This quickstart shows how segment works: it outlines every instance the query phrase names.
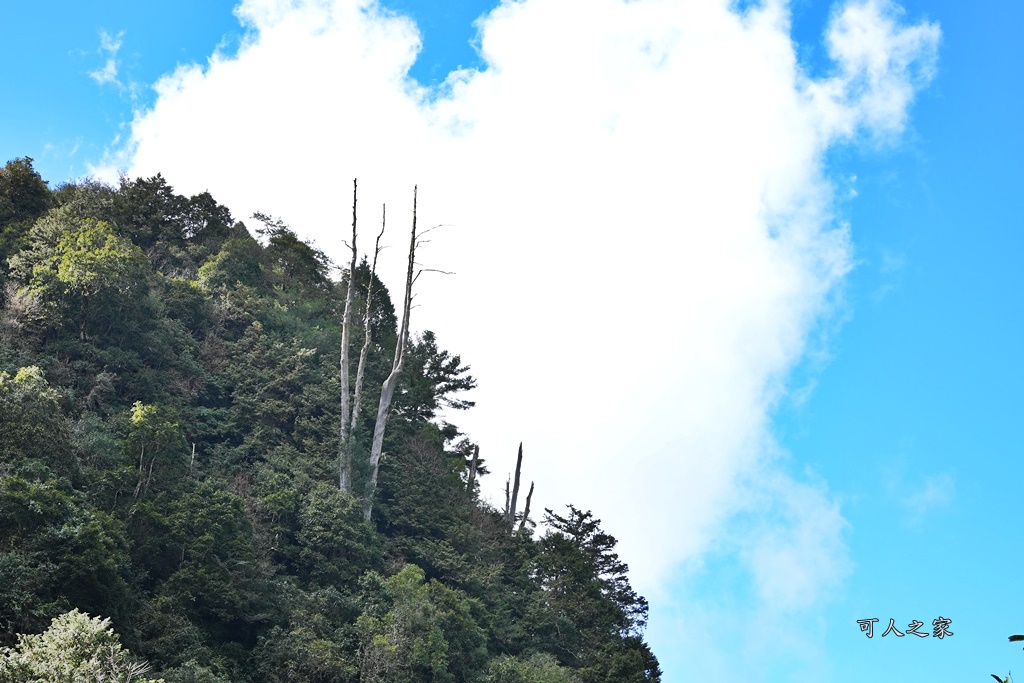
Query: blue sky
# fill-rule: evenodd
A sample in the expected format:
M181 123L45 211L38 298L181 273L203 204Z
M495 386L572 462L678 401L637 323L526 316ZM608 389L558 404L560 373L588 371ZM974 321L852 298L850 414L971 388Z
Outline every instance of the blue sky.
M1024 629L1020 539L1022 321L1021 67L1024 51L1016 35L1024 19L1019 3L906 2L881 8L899 26L930 24L941 34L931 78L900 72L914 90L901 125L859 123L856 134L807 139L821 151L772 165L806 138L777 122L763 124L792 143L781 151L751 143L729 149L728 141L763 123L755 107L713 131L717 117L701 115L751 67L745 51L762 33L736 33L736 66L709 45L706 69L681 89L685 111L660 98L672 85L658 69L621 77L602 55L603 15L613 16L615 0L595 4L594 15L551 9L573 4L533 1L517 16L493 16L485 49L500 69L480 54L474 19L493 10L493 3L395 1L384 6L414 20L423 46L407 75L435 87L456 67L491 71L491 80L467 75L466 95L419 94L408 107L469 131L447 137L401 112L370 132L471 164L474 176L493 177L505 194L422 160L409 165L433 182L435 221L460 224L436 254L460 275L425 292L422 321L472 363L482 388L474 434L499 468L519 437L534 445L536 469L552 468L576 485L537 478L543 507L570 501L595 512L617 536L652 605L648 636L670 682L725 675L762 681L979 680L1024 667L1024 654L1005 637ZM410 84L386 92L326 61L289 62L273 49L294 33L260 13L274 1L251 2L247 26L232 13L235 1L181 2L8 3L0 35L10 57L1 64L0 157L30 156L51 186L88 173L161 172L181 191L209 190L243 219L254 208L240 180L243 144L260 149L273 170L308 141L288 126L327 127L309 111L336 103L341 111L362 101L403 103ZM688 154L665 155L628 122L643 119L648 133L675 126L712 127L678 144L701 159L700 137L720 140L725 157L766 171L750 181L768 192L782 183L778 229L793 242L782 253L733 226L728 198L746 191L712 167L688 168ZM318 227L319 204L304 214L301 196L323 195L337 179L361 175L392 202L407 176L325 130L326 162L306 156L308 195L279 176L259 194L298 197L269 207L331 251L331 231ZM570 227L581 206L609 195L587 191L588 169L609 159L633 171L617 176L614 163L596 180L637 199L602 212L646 224L665 219L619 251L591 245ZM581 387L558 431L550 424L558 392L514 392L523 375L489 340L511 320L528 320L539 349L525 359L555 378L568 371L566 384ZM360 97L284 105L302 94L248 85L215 102L201 82L216 83L222 93L258 53L318 85L336 77ZM844 4L795 0L789 37L803 76L823 82L837 71L821 37ZM261 130L233 147L187 146L200 133L174 105L201 103L209 99L211 136L230 137L234 130L212 112L230 107ZM700 203L685 187L706 175L723 211L693 214L669 249L656 248L675 224L655 211L665 194ZM736 289L757 291L781 277L778 294L747 297L683 257L684 269L665 256L679 246L704 248L702 259L725 270L738 261L752 274ZM402 25L377 22L384 35L366 53L380 56L382 83L411 45ZM613 472L622 459L680 485L643 492L638 506ZM680 33L714 42L722 16L679 1ZM651 279L641 302L601 285L625 258ZM891 617L899 626L952 618L950 639L879 637ZM591 82L622 86L621 99L661 103L665 118L607 103ZM543 140L549 162L523 162L505 137ZM625 314L608 327L608 311L649 305L639 348ZM200 69L161 96L151 86L178 67L195 63ZM659 24L629 14L632 30L660 50ZM501 119L511 105L493 92L529 93L535 83L539 99ZM527 271L553 272L532 295L531 282L500 261L505 255ZM474 333L457 310L473 305L478 325L496 308L494 328ZM597 383L604 362L633 354L644 358L619 370ZM485 200L500 208L491 225L463 206ZM597 214L587 228L615 241L620 233ZM623 405L588 404L611 383ZM856 619L879 618L874 639L859 633ZM206 61L218 50L231 71L216 72ZM685 487L690 480L718 494L701 498ZM584 112L607 107L608 116L592 124ZM460 139L491 152L480 157L460 147ZM568 341L583 327L585 348ZM475 300L465 290L488 291L490 299ZM570 305L547 310L552 297ZM580 109L563 92L580 93Z

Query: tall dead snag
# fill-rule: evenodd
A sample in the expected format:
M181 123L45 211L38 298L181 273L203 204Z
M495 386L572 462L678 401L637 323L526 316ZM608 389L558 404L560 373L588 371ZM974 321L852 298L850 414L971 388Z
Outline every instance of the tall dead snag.
M479 446L475 444L472 458L470 463L469 472L467 483L467 490L472 492L475 479L477 474L477 470L479 459Z
M507 478L506 482L505 493L504 517L506 524L509 516L510 504L510 478Z
M534 482L531 481L530 488L526 500L523 514L518 531L523 531L526 527L529 518L531 501L534 490Z
M512 529L515 519L517 502L520 485L521 468L523 455L522 442L520 442L519 447L513 485L511 496L511 501L506 510L506 524Z
M380 240L385 230L386 218L386 204L382 210L382 228L376 239L374 255L367 289L363 322L364 334L364 342L360 354L354 391L351 418L351 432L355 432L359 415L361 400L362 387L368 354L371 343L371 306L376 263L381 249Z
M342 331L340 365L340 376L341 394L340 405L341 411L339 431L339 485L342 492L351 492L351 450L349 442L350 399L349 394L349 368L350 364L349 351L352 317L351 312L355 287L355 273L357 256L356 235L357 180L353 179L353 210L351 250L352 254L346 298L342 322Z
M520 486L523 451L522 441L520 443L514 477L514 482L510 491L508 481L506 482L504 520L510 531L515 531L516 510ZM534 490L534 482L532 482L527 496L524 510L518 530L522 531L526 526L529 516L532 497Z
M392 370L383 384L380 397L374 430L370 456L370 475L364 506L364 517L368 522L371 518L373 502L378 476L383 444L383 439L391 402L403 366L409 331L409 323L414 277L417 220L417 187L414 187L413 217L408 262L407 276L403 306L402 321L397 341Z

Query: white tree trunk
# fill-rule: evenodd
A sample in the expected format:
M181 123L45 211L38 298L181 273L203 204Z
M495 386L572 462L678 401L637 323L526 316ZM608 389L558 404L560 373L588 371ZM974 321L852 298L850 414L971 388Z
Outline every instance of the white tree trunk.
M383 210L382 228L376 240L375 249L366 298L363 322L364 334L364 342L360 354L353 397L352 413L350 429L353 434L356 429L360 410L362 389L366 363L371 342L371 306L376 263L380 250L379 242L385 230L386 218L386 205Z
M373 502L379 471L379 466L382 453L383 440L391 402L404 362L404 357L408 336L415 262L415 251L417 243L416 225L417 188L414 187L414 195L413 218L408 260L407 278L403 303L403 316L396 347L392 370L382 386L374 430L370 456L371 473L364 505L364 517L367 522L371 519Z
M347 493L351 491L351 450L349 442L350 401L349 390L349 369L350 363L349 352L352 318L351 312L355 287L354 281L357 257L356 238L356 222L357 180L353 179L353 213L351 250L352 254L346 300L342 322L340 369L341 411L339 431L339 482L340 490Z

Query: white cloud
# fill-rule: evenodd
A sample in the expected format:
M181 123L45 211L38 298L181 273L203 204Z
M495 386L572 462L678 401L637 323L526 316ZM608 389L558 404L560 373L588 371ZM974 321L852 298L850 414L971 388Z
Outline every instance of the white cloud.
M943 474L927 477L920 488L910 493L903 501L911 514L911 520L920 521L928 514L938 508L948 505L953 500L955 489L955 481L951 476Z
M460 418L490 463L495 495L522 439L525 443L524 478L537 480L534 509L570 503L592 509L618 538L639 589L656 594L678 565L698 561L718 538L743 539L743 525L756 520L758 543L733 544L731 552L747 566L759 611L810 609L846 570L842 516L825 488L791 476L770 437L769 416L853 262L848 232L831 216L834 190L823 169L824 152L840 141L891 137L903 129L912 95L932 74L939 28L930 24L905 27L898 9L884 2L851 2L837 9L826 37L836 70L824 79L810 79L797 65L785 2L769 0L740 14L725 0L578 0L505 2L478 23L485 70L454 73L436 98L405 77L420 45L415 25L364 0L245 0L235 12L251 32L236 56L213 55L207 65L182 67L158 82L156 105L136 115L129 145L112 154L103 173L123 164L133 176L163 173L180 192L210 191L241 217L258 210L281 216L341 261L352 177L360 178L361 225L376 225L381 201L388 200L391 244L402 245L414 183L420 183L420 224L450 223L421 256L426 264L459 273L424 281L411 325L436 330L441 344L463 355L480 381L475 411ZM401 281L402 255L390 252L383 275L394 287Z
M752 569L754 587L760 603L783 610L798 610L820 603L825 592L847 573L849 566L846 558L842 534L847 525L834 501L830 501L822 489L805 483L799 483L777 473L767 472L757 478L757 486L751 498L762 496L767 499L753 508L756 518L738 539L739 553Z
M898 23L903 10L887 0L861 0L848 3L835 12L826 37L827 51L838 67L836 75L807 88L815 99L822 96L831 102L820 107L825 124L850 135L861 125L876 136L885 137L903 131L910 103L916 91L934 76L940 33L938 25L926 22L907 27Z
M915 481L908 481L904 474L905 465L901 464L884 472L883 484L889 495L903 508L903 522L910 526L919 526L930 516L950 504L955 496L955 480L950 474L935 474L922 476Z
M101 68L88 72L89 76L100 85L111 83L120 85L118 78L118 65L117 54L123 42L123 31L114 36L101 29L100 34L101 43L99 52L107 55L106 61Z

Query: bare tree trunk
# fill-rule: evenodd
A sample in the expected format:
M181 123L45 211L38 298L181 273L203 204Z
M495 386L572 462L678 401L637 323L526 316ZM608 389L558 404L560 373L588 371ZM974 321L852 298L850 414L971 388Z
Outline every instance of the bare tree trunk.
M371 305L376 264L380 249L379 242L385 230L386 218L386 204L383 209L382 228L376 240L374 256L367 290L363 323L364 331L364 342L360 354L354 391L350 432L354 433L356 428L360 410L362 387L366 363L371 342Z
M506 479L505 495L504 517L506 524L509 516L510 504L510 478Z
M530 488L526 500L522 519L518 531L523 531L527 524L530 512L531 501L534 490L534 482L531 481Z
M82 308L80 316L80 341L85 342L87 338L86 331L87 321L89 306L89 298L88 293L83 293L82 298Z
M140 453L139 474L139 480L134 492L133 497L137 499L142 489L145 471L144 461L145 449L145 443L143 443Z
M383 439L391 402L403 366L409 331L409 323L414 277L417 219L416 209L417 205L417 187L414 187L414 195L413 218L408 260L407 278L403 306L403 316L396 347L392 370L382 386L374 430L370 456L371 473L364 505L364 517L367 522L371 519L373 502L379 471L379 465L382 453Z
M467 489L472 493L474 482L476 477L479 457L479 446L475 444L473 454L470 465L467 485Z
M351 311L355 287L354 282L357 256L356 241L356 224L357 180L353 179L353 205L352 242L350 246L352 253L345 307L342 322L341 355L340 359L341 411L339 431L339 487L342 492L351 492L351 450L348 442L350 413L349 378L349 351L351 328Z
M510 528L514 525L517 501L520 485L521 468L523 455L522 442L520 442L514 478L514 482L511 497L511 502L506 515L506 522Z

